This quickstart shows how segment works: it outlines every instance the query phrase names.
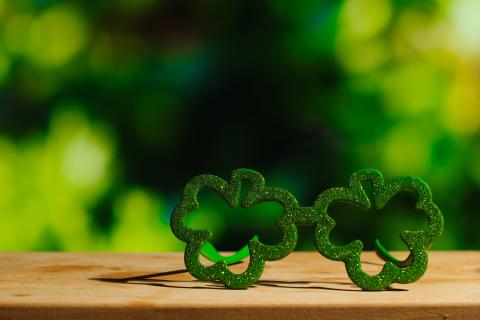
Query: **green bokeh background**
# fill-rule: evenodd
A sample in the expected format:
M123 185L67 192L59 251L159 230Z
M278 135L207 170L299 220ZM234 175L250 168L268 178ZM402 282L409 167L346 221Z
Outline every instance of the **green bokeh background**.
M169 217L188 179L200 173L212 173L227 178L233 169L245 166L262 172L269 186L281 186L291 191L306 206L325 188L345 185L350 174L360 168L378 168L388 179L403 174L420 176L428 182L446 219L445 232L434 249L480 249L480 35L479 0L347 0L343 1L231 0L160 1L148 0L92 1L0 0L0 251L58 250L77 251L181 251L184 245L173 237L169 228ZM231 209L214 195L201 192L201 208L189 218L190 225L214 229L214 243L221 249L238 250L255 232L268 243L279 238L274 222L282 210L274 204L264 204L248 209ZM331 237L341 244L356 238L363 239L368 250L376 237L395 249L405 248L398 238L400 230L420 227L426 222L414 209L415 198L407 193L398 196L381 212L363 211L342 204L331 209L338 223ZM299 250L313 250L312 228L300 228Z

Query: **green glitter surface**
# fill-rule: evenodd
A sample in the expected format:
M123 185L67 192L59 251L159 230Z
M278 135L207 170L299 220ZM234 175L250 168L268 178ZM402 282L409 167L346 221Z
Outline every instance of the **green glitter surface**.
M361 170L353 174L349 182L349 187L338 187L329 189L321 193L312 207L300 207L294 196L282 188L265 187L264 177L257 172L247 169L238 169L233 172L229 183L214 175L200 175L190 180L183 191L182 199L173 212L171 219L171 229L178 238L187 243L185 251L185 264L189 272L199 280L210 281L221 281L227 288L240 289L247 288L259 279L263 271L265 262L282 259L294 250L297 240L297 225L315 225L314 242L320 253L329 259L344 262L349 277L356 285L365 290L383 290L393 283L408 283L416 281L425 273L428 262L427 250L431 244L443 231L443 218L439 209L433 202L430 188L423 180L413 177L400 177L385 183L380 172L372 169ZM380 255L386 262L378 275L369 275L363 271L360 259L363 243L358 239L342 247L330 243L329 235L336 223L328 214L328 209L334 202L345 202L368 210L372 205L361 183L371 182L373 189L373 201L375 209L381 209L395 195L402 191L411 190L417 194L416 208L427 216L428 226L423 230L401 232L400 237L410 250L409 258L402 262L397 260L387 252L380 242L377 243ZM250 261L246 271L239 274L231 272L228 267L229 260L215 253L214 266L204 266L200 261L200 255L212 245L208 242L212 237L211 230L195 230L187 227L184 222L186 215L198 209L199 205L197 198L199 192L207 188L216 192L232 207L241 206L245 208L261 202L274 201L283 206L284 212L277 224L282 233L282 239L277 245L265 245L256 236L248 242ZM247 192L244 199L240 202L240 192L243 180L250 183L250 188ZM206 251L217 253L214 249Z
M400 177L385 183L380 172L372 169L355 172L350 179L348 188L331 188L321 193L314 203L314 207L319 215L315 224L315 244L322 255L330 259L344 262L350 279L358 286L365 290L379 290L387 288L391 283L410 283L416 281L425 273L428 262L427 250L433 241L438 238L443 229L443 217L438 207L433 203L431 191L427 184L421 179L413 177ZM369 275L363 271L360 260L363 244L360 240L355 240L344 246L338 246L331 243L329 239L329 233L335 227L335 222L328 214L328 207L336 202L346 202L368 210L372 205L361 185L365 182L371 182L373 186L373 200L375 208L380 209L395 195L402 191L409 190L414 191L417 196L416 208L425 214L429 225L423 230L401 232L400 237L410 250L410 265L403 267L396 266L393 262L386 262L378 275Z
M294 217L298 204L294 196L286 190L279 188L265 187L265 180L259 173L248 169L238 169L232 172L230 184L215 175L200 175L190 180L183 191L182 199L173 212L171 219L171 228L174 234L181 240L187 243L185 251L185 264L189 272L199 280L218 281L224 283L228 288L237 289L247 288L258 280L264 269L265 261L270 261L282 259L295 249L297 241L297 229L294 221ZM186 215L196 210L199 206L197 198L199 192L208 187L217 193L232 207L240 205L245 208L261 202L272 201L276 202L282 206L284 210L282 217L276 222L282 233L282 239L277 245L266 245L254 238L249 241L248 246L250 254L250 260L247 270L241 274L237 274L230 271L225 261L218 262L211 266L204 266L199 260L202 247L212 238L211 230L195 230L187 227L184 222ZM240 201L240 194L242 181L250 182L250 187L242 201Z

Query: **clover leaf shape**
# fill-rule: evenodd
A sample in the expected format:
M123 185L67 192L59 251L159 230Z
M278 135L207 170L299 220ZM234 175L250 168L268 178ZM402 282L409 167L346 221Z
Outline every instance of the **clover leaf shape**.
M350 279L358 286L365 290L383 290L393 283L410 283L416 281L425 273L428 262L428 255L427 250L433 241L439 237L443 230L443 217L439 209L433 202L431 191L427 184L419 178L407 176L397 178L389 182L385 182L381 173L373 169L366 169L355 172L350 179L348 188L338 187L329 189L321 193L314 203L317 215L314 238L316 247L322 255L332 260L343 261ZM363 243L359 240L355 240L345 245L340 246L332 244L329 239L329 234L335 225L335 221L328 215L328 207L336 202L346 202L367 209L371 208L371 203L361 183L371 181L373 188L373 199L375 208L380 209L395 195L401 191L410 190L415 192L417 196L416 208L426 216L428 224L425 229L413 231L401 231L400 237L410 250L409 265L402 267L391 261L386 262L380 272L375 275L368 274L363 271L360 259Z
M253 170L241 168L233 171L229 183L217 176L208 174L200 175L193 178L188 182L183 191L182 199L173 211L170 223L172 231L178 238L186 243L184 261L187 269L195 278L205 281L219 281L229 288L236 289L242 289L247 288L256 282L263 272L265 261L270 261L282 259L295 249L297 241L297 230L294 220L294 214L299 205L296 199L289 191L275 187L265 187L264 177L259 173ZM208 230L196 230L185 226L185 216L199 208L198 197L199 192L207 188L217 192L232 208L240 205L245 208L261 202L274 201L281 205L285 211L277 223L282 235L281 241L273 246L264 244L256 238L251 239L248 244L250 259L247 270L239 274L230 271L225 261L218 262L210 266L203 265L200 261L201 248L212 238L212 232ZM243 200L239 199L243 180L250 182L250 187Z

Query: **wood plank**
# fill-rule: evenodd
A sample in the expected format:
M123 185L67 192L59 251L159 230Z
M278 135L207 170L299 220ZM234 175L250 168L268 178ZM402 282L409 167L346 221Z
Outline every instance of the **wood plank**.
M342 263L330 261L315 253L297 252L280 261L267 263L266 270L258 284L247 290L229 290L218 284L201 282L192 278L185 270L182 253L136 254L89 253L0 253L0 319L198 319L290 319L295 316L304 319L459 319L480 319L480 252L468 251L431 252L428 272L419 282L406 285L393 284L394 291L365 292L352 285L346 274ZM361 255L367 272L377 272L382 265L372 252ZM246 267L244 263L234 267L238 271Z

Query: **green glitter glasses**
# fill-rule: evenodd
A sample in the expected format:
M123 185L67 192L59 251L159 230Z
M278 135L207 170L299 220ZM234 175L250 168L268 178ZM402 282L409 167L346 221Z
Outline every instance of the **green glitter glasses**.
M350 179L348 187L338 187L325 190L317 198L312 207L301 207L294 196L286 190L274 187L266 187L264 177L256 171L245 169L237 169L233 171L229 183L214 175L200 175L190 180L184 189L181 201L176 207L171 217L171 229L176 236L187 244L184 257L187 270L197 279L205 281L219 281L229 288L236 289L248 288L260 278L266 261L280 260L294 250L297 242L297 225L311 225L315 226L314 241L320 253L328 259L344 262L349 277L356 285L365 290L383 290L393 283L408 283L416 281L425 273L428 262L427 250L431 244L443 231L443 218L441 212L433 202L430 188L423 180L413 177L400 177L385 183L380 172L372 169L362 170L354 173ZM364 209L374 208L381 209L396 194L406 190L413 191L417 197L416 208L426 216L428 224L426 228L418 231L402 231L400 237L410 250L410 255L403 261L399 261L388 252L378 240L375 242L377 254L386 262L378 275L371 275L363 271L360 260L363 244L359 239L342 246L335 245L330 242L329 235L336 223L328 214L329 207L336 202L348 203ZM200 191L208 188L217 193L232 207L241 206L245 208L261 202L273 201L283 206L283 213L277 223L282 235L280 242L274 245L266 245L255 235L246 246L231 256L223 257L209 241L212 237L212 231L191 229L184 224L186 216L199 208L197 197ZM250 260L247 270L238 274L229 270L228 265L242 260L250 255ZM241 186L246 181L251 187L240 201ZM373 199L369 199L364 189L364 183L371 183ZM216 264L204 266L200 261L200 254Z

